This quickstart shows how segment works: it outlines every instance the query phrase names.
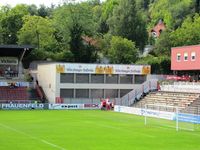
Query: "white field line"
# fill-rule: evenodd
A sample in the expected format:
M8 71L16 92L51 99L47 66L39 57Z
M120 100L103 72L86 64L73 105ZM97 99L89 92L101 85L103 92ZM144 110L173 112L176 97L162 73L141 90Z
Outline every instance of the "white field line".
M157 126L155 127L166 129L172 130L176 130L176 126L164 125L154 125L154 127ZM194 129L185 128L181 127L178 127L178 129L180 129L181 131L181 129L185 131L194 131ZM151 126L151 125L150 124L150 126Z
M28 137L42 142L43 143L56 148L62 150L66 150L66 149L62 147L47 141L36 137L24 132L9 126L5 125L1 123L0 122L0 126L4 127L5 128L16 132L24 135Z

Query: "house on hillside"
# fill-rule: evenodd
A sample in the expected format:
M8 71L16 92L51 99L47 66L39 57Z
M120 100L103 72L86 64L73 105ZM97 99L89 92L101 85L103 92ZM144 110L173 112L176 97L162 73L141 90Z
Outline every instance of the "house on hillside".
M162 32L162 31L166 29L166 27L162 19L159 20L159 21L154 27L151 31L151 36L155 38L159 37Z

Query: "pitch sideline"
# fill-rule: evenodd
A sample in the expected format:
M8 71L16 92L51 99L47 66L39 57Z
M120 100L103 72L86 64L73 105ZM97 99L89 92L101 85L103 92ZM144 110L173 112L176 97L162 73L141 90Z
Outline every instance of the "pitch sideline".
M5 125L1 123L0 122L0 126L1 126L8 129L16 132L24 135L29 137L30 138L40 141L41 141L41 142L56 148L62 150L68 150L62 147L47 141L36 137L21 131L9 126Z

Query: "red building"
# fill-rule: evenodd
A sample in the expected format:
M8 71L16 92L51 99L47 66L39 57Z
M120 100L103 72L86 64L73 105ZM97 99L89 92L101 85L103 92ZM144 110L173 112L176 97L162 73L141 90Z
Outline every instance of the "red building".
M166 29L166 27L162 20L158 20L160 21L155 25L157 26L154 26L154 27L151 31L152 36L155 38L159 37L162 31Z
M189 46L175 47L171 48L171 69L179 75L187 75L194 76L192 77L196 80L199 80L200 68L200 45L193 45Z

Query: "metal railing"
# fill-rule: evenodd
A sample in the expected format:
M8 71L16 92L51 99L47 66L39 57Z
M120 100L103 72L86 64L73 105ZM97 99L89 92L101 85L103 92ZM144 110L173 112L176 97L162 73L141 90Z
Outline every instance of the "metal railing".
M137 87L127 94L125 95L121 98L116 99L116 103L117 105L126 106L130 106L136 102L138 100L145 94L151 91L157 90L157 84L158 80L156 79L152 79L147 81L146 81L142 84L137 86Z

